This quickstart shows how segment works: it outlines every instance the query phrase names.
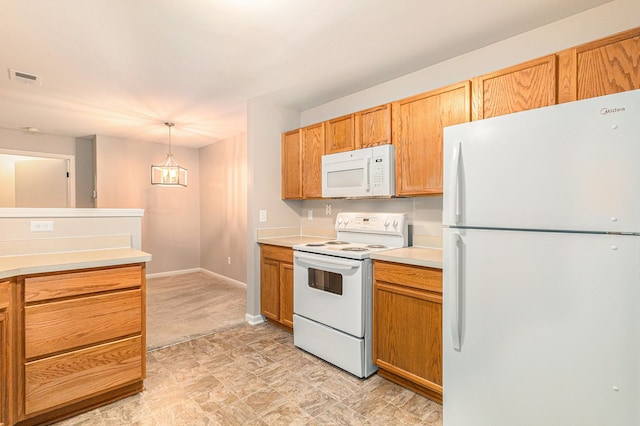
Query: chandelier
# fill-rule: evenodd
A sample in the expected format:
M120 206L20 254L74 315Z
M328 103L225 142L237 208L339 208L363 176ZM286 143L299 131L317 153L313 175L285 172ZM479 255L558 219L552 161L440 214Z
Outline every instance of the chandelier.
M171 129L175 124L171 122L166 122L164 123L169 129L169 149L165 160L161 164L151 166L151 182L154 185L169 186L187 186L187 170L179 166L174 159L171 148Z

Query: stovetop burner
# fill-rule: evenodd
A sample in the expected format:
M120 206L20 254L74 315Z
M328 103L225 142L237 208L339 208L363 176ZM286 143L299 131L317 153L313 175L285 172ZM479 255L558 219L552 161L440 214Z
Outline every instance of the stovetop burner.
M334 241L328 241L323 244L330 245L343 245L350 244L349 242L337 240L332 240Z
M307 243L306 246L311 247L320 247L325 245L325 243L321 242L317 243Z
M387 248L387 246L379 244L369 244L371 245L367 245L366 248L375 249L382 249Z

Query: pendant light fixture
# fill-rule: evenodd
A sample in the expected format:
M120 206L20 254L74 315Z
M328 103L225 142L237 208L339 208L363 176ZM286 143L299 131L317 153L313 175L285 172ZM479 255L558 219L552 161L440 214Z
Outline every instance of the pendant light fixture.
M174 159L171 148L171 129L175 124L171 122L166 122L164 123L169 129L169 149L165 160L160 164L151 166L151 182L154 185L169 186L187 186L187 170L179 166Z

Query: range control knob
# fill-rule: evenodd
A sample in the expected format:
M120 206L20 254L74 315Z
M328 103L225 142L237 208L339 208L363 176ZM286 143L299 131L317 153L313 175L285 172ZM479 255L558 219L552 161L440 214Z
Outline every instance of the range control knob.
M384 225L385 229L386 228L390 225L390 222L388 218L385 218Z
M396 228L398 227L398 221L399 220L395 219L393 221L393 227Z
M340 225L341 225L343 221L343 220L340 216L337 221L339 226Z

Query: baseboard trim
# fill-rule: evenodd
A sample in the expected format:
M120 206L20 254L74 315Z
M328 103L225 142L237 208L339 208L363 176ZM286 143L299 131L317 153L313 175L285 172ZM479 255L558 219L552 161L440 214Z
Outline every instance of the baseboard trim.
M192 268L194 269L189 269L170 271L151 274L147 274L145 278L154 278L170 276L175 275L179 275L197 272L202 272L202 268Z
M242 286L246 288L246 283L241 282L236 280L214 272L203 268L191 268L193 269L188 269L172 271L151 274L147 274L145 278L154 278L185 274L192 273L202 273L222 279L231 283L236 284Z
M253 326L258 325L265 322L265 320L263 316L258 314L259 315L254 315L247 313L245 315L245 321L249 324Z
M246 283L239 281L236 280L225 276L202 268L200 268L199 271L205 274L212 276L228 281L246 288Z

